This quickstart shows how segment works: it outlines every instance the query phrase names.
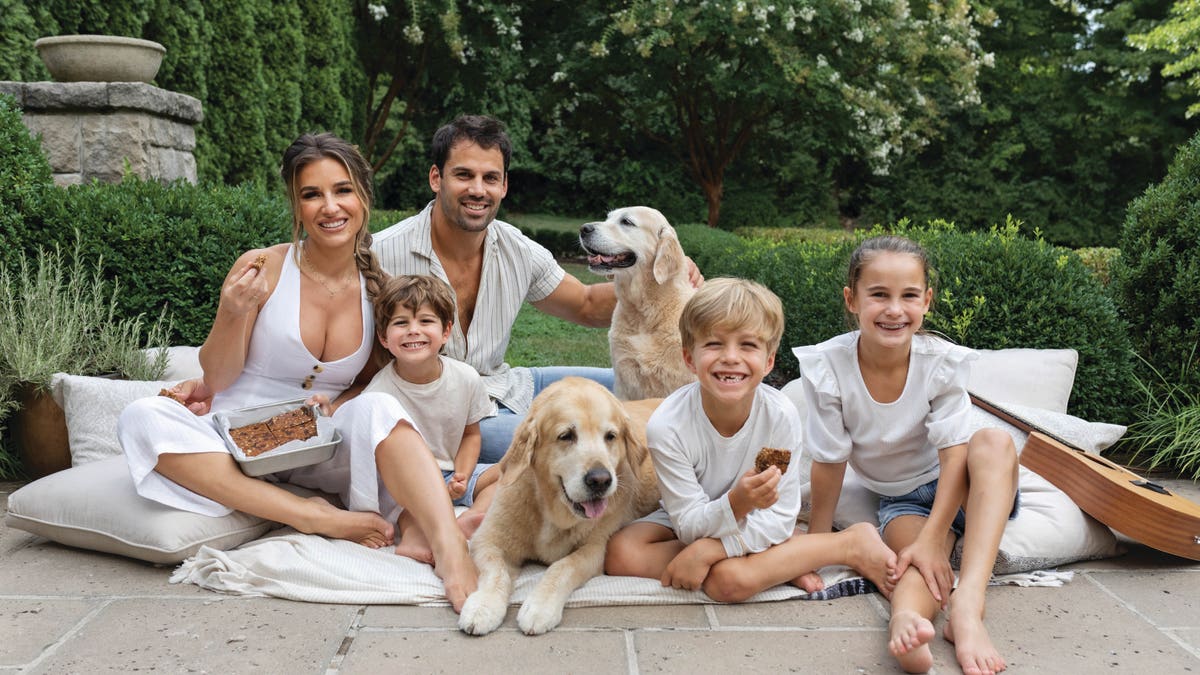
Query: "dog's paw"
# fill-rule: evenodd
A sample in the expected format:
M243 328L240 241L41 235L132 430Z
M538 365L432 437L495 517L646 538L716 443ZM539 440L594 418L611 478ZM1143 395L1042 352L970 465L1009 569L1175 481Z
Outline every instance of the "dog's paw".
M491 594L477 591L469 596L465 602L459 615L458 626L464 633L480 636L488 634L500 626L505 616L507 609L507 602L502 598L498 598Z
M517 618L518 625L523 632L528 635L537 635L545 633L553 629L562 621L562 606L551 603L540 603L530 599L521 606Z

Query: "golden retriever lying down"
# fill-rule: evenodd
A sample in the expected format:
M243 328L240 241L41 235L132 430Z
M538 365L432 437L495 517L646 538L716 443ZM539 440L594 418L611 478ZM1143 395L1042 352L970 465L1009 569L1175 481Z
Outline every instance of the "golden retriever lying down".
M580 229L580 242L588 256L589 269L595 273L608 276L614 281L616 304L609 334L611 359L615 377L614 390L619 399L630 400L663 397L695 379L683 361L678 321L684 305L695 292L688 279L685 255L674 230L663 215L653 208L638 206L612 210L604 221L584 224Z
M471 552L480 574L477 590L468 597L458 618L461 631L480 636L495 630L505 618L514 579L526 560L550 565L519 611L517 621L521 631L531 635L545 633L560 624L563 608L570 594L589 579L602 573L607 540L621 526L656 509L659 497L654 471L645 444L645 422L659 401L630 402L627 409L604 387L584 378L568 377L547 387L535 400L501 463L503 475L492 506L471 541Z

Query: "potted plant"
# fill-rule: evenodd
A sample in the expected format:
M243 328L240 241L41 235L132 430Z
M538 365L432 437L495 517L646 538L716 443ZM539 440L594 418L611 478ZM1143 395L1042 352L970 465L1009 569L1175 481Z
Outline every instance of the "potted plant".
M22 257L14 269L0 269L0 333L0 416L16 402L17 412L10 418L15 445L27 473L37 477L71 466L63 413L49 393L53 374L60 372L82 375L101 375L143 380L159 379L167 366L167 337L171 325L165 313L147 328L142 316L121 319L116 313L119 282L104 279L100 259L92 267L83 262L78 241L71 256L64 256L57 246L52 250L41 250L32 263Z

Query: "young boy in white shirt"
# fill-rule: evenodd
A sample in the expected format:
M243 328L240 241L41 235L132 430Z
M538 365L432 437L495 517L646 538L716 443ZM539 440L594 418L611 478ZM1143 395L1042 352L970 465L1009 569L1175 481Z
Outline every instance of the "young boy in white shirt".
M479 421L495 412L479 374L469 365L440 354L451 333L455 308L451 288L439 278L425 275L397 275L386 280L373 302L376 332L380 343L392 354L393 360L375 375L364 391L386 393L398 399L412 418L414 428L421 434L442 470L449 496L455 505L470 507L459 518L460 526L469 538L483 518L500 471L496 465L478 463L481 444ZM432 553L424 534L412 519L402 512L397 523L401 541L395 550L399 554L432 564Z
M768 289L753 281L726 278L709 280L686 304L679 321L685 363L698 379L668 396L652 415L647 427L647 441L659 481L664 508L621 529L609 542L605 566L606 574L658 578L664 586L702 590L715 600L736 603L778 584L791 583L811 592L822 589L820 577L810 571L836 564L851 566L889 594L888 571L897 558L870 524L861 523L841 532L807 535L794 532L801 504L798 465L802 438L798 410L781 392L761 382L772 369L783 328L782 302ZM755 457L763 447L790 450L794 459L783 473L776 465L756 472Z

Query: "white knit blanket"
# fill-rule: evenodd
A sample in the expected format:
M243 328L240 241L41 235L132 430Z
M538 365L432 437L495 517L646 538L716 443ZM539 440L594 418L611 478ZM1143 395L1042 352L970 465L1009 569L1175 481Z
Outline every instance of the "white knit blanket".
M287 529L226 552L205 547L178 567L170 578L171 583L191 583L213 591L234 595L275 597L317 603L364 604L402 604L428 606L448 606L441 583L429 566L394 554L390 547L373 550L354 543L301 534ZM715 602L702 592L664 588L657 580L605 575L592 579L573 593L566 606L705 604ZM749 603L793 599L829 599L874 591L874 586L845 566L822 568L826 589L814 595L785 584L752 596ZM1059 586L1071 579L1071 572L1042 571L996 578L993 583L1045 586ZM516 582L511 604L522 603L545 570L544 565L526 565Z

